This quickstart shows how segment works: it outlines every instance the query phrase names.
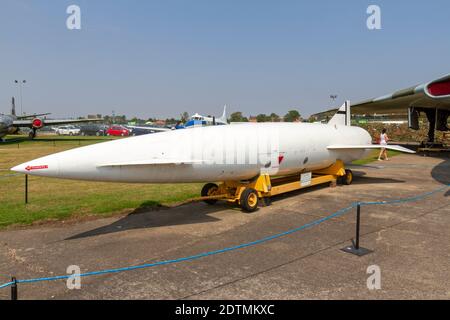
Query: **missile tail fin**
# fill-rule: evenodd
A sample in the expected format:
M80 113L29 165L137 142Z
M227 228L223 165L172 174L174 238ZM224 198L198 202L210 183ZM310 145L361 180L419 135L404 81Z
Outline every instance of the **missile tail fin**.
M409 149L398 145L385 145L375 144L372 144L368 145L332 145L327 147L328 150L341 151L357 150L362 149L376 149L385 148L385 149L398 151L406 153L410 153L412 154L416 152L414 151Z
M350 101L345 101L343 105L339 108L335 115L332 117L328 123L330 125L342 125L351 126L351 118Z

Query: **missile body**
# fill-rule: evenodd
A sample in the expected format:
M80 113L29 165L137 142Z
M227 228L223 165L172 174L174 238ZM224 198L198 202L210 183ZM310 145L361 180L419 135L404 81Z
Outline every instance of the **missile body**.
M371 145L370 134L362 128L342 125L299 123L244 123L219 126L213 126L171 131L128 138L91 145L62 152L36 159L16 166L11 170L33 175L58 178L97 181L148 183L205 182L214 181L245 180L250 179L264 172L274 176L321 169L330 166L338 160L348 162L364 157L368 150L357 146ZM330 148L330 146L342 146L339 148ZM345 148L346 144L353 147Z

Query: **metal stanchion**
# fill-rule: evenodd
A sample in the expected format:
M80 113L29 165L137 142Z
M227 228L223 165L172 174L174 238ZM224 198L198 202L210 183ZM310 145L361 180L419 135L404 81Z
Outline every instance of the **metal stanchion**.
M25 178L25 204L28 204L28 176L26 173Z
M11 300L18 300L18 294L17 279L14 277L13 276L11 281L14 283L11 286Z
M360 217L361 207L359 203L357 205L356 228L355 243L355 245L354 246L356 250L358 250L360 249L359 245L360 231Z
M355 240L352 239L352 244L351 246L347 246L341 249L342 251L353 254L359 256L363 256L367 254L372 253L373 251L366 248L360 247L360 221L361 207L360 203L357 203L356 225L356 231Z

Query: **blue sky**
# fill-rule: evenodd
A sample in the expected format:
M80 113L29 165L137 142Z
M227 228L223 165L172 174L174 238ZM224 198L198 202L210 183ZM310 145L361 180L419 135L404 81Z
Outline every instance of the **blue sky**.
M95 113L110 114L113 110L118 114L143 117L175 117L184 111L220 115L224 104L229 105L230 112L239 110L247 115L274 112L282 115L296 107L304 116L330 108L330 94L338 94L338 102L347 99L356 101L384 94L450 73L450 18L450 2L446 0L418 1L372 1L358 0L336 1L192 0L188 1L90 0L67 1L63 0L0 0L0 112L9 112L10 96L19 94L13 79L27 79L23 94L23 109L27 112L52 112L55 117L70 117ZM371 3L381 6L382 30L368 30L366 26L366 9ZM67 30L66 25L66 8L73 3L81 7L81 30Z

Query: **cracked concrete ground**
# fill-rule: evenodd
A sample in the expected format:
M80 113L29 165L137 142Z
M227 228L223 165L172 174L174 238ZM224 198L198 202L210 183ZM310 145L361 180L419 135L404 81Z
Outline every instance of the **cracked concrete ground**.
M390 205L362 207L361 245L375 251L367 256L358 257L340 251L354 235L355 223L354 211L304 230L254 246L190 261L119 273L82 278L82 289L68 291L65 280L23 284L19 285L19 299L310 299L450 299L450 192L448 188L419 201ZM190 204L170 209L88 221L53 224L0 232L0 282L7 282L11 274L22 279L66 274L68 265L79 265L82 272L121 267L183 257L249 242L294 228L326 216L356 201L388 200L413 196L433 190L450 183L450 163L448 158L435 158L412 155L400 155L387 162L377 162L366 166L354 167L355 180L352 186L316 187L275 198L271 206L262 208L252 214L244 214L237 208L224 204L211 206L201 203ZM367 267L374 264L381 268L381 290L369 290L366 285ZM9 299L9 289L0 289L0 299Z

